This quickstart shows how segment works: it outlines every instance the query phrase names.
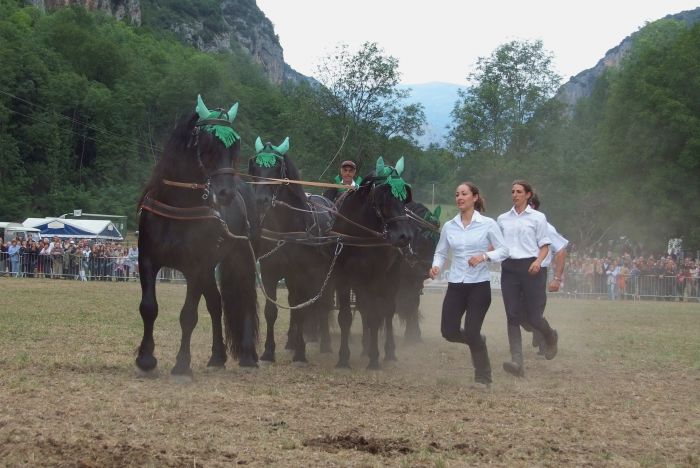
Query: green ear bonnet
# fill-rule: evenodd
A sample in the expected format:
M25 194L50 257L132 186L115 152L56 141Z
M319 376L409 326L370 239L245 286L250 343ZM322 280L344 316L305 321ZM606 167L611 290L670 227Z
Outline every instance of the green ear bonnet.
M227 112L222 109L218 109L211 111L205 105L200 94L197 97L197 105L195 110L199 117L197 124L201 129L214 135L228 148L240 138L233 128L233 121L236 116L238 108L238 103L235 103Z
M441 206L439 204L432 213L428 209L422 218L429 223L439 227L440 225ZM427 229L423 231L424 238L432 240L436 245L439 240L439 232Z
M380 156L377 161L375 169L376 178L385 178L388 185L390 186L392 195L396 198L402 201L406 201L407 197L407 188L411 187L400 177L404 169L404 157L402 156L397 163L395 167L385 165L383 158Z
M278 146L275 146L268 142L267 144L263 145L261 138L258 136L255 142L255 146L256 154L254 159L256 164L261 167L274 167L277 159L282 159L289 149L289 137L286 137L284 141Z

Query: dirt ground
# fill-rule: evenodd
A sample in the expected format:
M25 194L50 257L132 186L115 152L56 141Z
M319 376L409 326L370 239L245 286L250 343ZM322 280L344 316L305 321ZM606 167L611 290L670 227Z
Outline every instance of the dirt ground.
M700 466L700 305L668 302L612 303L605 301L550 300L546 314L560 335L559 355L552 361L538 359L529 344L526 349L526 379L515 379L500 368L508 353L502 300L496 293L485 324L495 383L487 391L470 388L473 372L466 347L445 342L438 333L442 293L423 295L423 344L408 346L398 336L398 362L385 365L381 371L365 371L366 358L359 356L358 320L355 324L350 371L336 370L338 328L333 331L334 354L319 354L317 343L308 344L310 366L297 369L283 348L288 314L282 310L277 330L277 364L246 372L230 361L225 371L207 370L211 327L203 305L192 345L194 382L183 385L168 377L180 341L178 315L185 287L173 284L159 285L161 313L156 324L156 350L161 374L153 380L137 377L132 361L143 330L137 310L140 292L136 283L81 283L72 281L0 278L0 465L5 466L343 466ZM404 333L397 320L396 333Z

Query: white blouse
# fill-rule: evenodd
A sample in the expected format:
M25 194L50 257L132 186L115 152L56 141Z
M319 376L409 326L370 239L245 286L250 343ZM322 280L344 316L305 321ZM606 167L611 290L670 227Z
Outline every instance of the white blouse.
M552 244L548 236L547 221L544 214L528 206L525 210L519 214L516 212L514 206L511 210L500 215L497 219L498 224L501 228L506 245L508 246L510 258L515 259L531 258L539 256L539 250L542 246Z
M472 256L485 253L490 261L501 261L508 258L508 249L505 245L501 230L493 219L482 215L475 210L470 225L463 226L460 213L444 224L441 230L440 238L436 248L432 265L442 268L450 252L452 257L448 279L449 283L475 283L489 281L490 277L487 261L480 263L474 267L469 266L468 261ZM492 246L494 250L488 250Z

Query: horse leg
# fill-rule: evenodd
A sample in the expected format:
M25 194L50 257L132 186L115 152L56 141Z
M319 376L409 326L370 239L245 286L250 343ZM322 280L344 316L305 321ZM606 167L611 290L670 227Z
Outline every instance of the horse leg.
M382 318L378 315L376 310L371 310L365 315L368 323L368 333L369 337L368 344L368 351L369 363L367 367L368 370L380 370L379 361L379 354L378 341L379 329L382 323Z
M336 368L350 368L349 361L350 354L349 341L350 330L352 323L352 315L350 307L350 289L345 287L337 287L337 294L339 310L338 315L338 321L341 331L341 336L339 354L339 359Z
M276 320L278 316L278 309L276 305L269 300L266 300L264 312L266 323L266 338L264 347L264 351L260 359L262 361L271 362L275 362L275 353L276 347L274 335L274 328ZM263 284L268 297L273 301L277 301L277 288L278 278L273 278L263 272Z
M422 276L419 278L414 278L414 281L410 283L406 280L408 284L400 286L396 298L397 305L396 309L405 322L404 340L406 344L417 344L422 342L420 326L420 313L419 309L420 303L420 297L422 294L423 281Z
M149 372L154 370L157 366L157 360L154 355L154 351L155 345L153 335L154 323L158 315L158 306L155 289L156 283L156 276L159 269L159 266L153 264L151 258L145 256L139 259L140 269L140 281L142 292L142 297L139 308L144 327L143 337L137 353L136 364L139 369L144 372Z
M395 352L395 342L393 330L393 312L392 312L384 316L385 328L385 343L384 350L385 352L384 361L398 361Z
M320 353L331 353L332 351L329 324L329 308L324 302L318 309L319 326L320 336Z
M197 310L200 299L202 295L202 289L199 283L199 278L195 279L190 278L187 284L186 298L180 313L181 339L180 349L178 351L175 365L171 371L171 375L178 376L187 376L191 377L192 371L190 366L191 362L190 346L192 333L198 321L198 315Z
M206 367L211 367L224 368L227 360L226 348L224 344L222 322L222 306L221 297L216 284L217 283L213 271L206 279L203 285L203 293L210 316L212 324L212 349L211 356Z
M292 309L290 312L290 322L294 323L293 344L294 353L292 360L293 364L300 364L307 363L307 360L305 352L306 349L304 337L304 320L305 316L309 311L308 307L304 309ZM297 305L300 302L296 301L294 303L290 302L291 306Z

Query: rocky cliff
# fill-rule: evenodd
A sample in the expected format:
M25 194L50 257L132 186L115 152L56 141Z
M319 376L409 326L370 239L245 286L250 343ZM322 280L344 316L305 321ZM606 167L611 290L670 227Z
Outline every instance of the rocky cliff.
M561 86L557 93L556 98L572 107L580 99L589 96L592 92L595 86L597 79L603 74L605 70L611 67L617 67L630 49L633 43L636 32L627 37L617 46L609 50L601 60L592 68L583 71L571 78L568 82ZM667 15L664 19L670 19L682 21L690 26L700 21L700 7L698 8L671 15Z
M140 0L29 0L28 2L43 11L74 5L80 5L89 10L100 10L122 21L126 21L136 25L141 25L141 11Z
M158 29L168 29L184 42L191 44L201 50L210 52L236 49L245 51L259 64L270 81L275 84L279 84L286 80L299 81L309 79L291 68L284 61L282 49L272 23L257 6L255 0L223 0L218 2L139 0L26 0L44 11L74 5L80 5L91 10L100 10L121 20Z

